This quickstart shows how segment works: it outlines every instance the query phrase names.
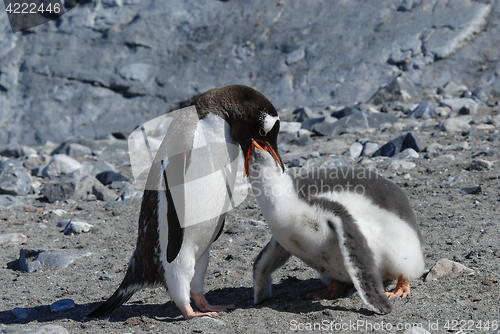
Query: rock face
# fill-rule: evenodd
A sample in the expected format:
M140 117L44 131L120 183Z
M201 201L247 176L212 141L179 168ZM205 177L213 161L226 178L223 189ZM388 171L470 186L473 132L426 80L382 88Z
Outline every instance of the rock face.
M0 15L0 145L15 142L28 145L41 144L48 140L60 143L71 135L97 139L114 132L128 133L141 123L182 105L198 94L211 88L236 83L252 86L270 98L278 108L303 105L318 108L331 104L350 104L372 100L378 103L395 98L404 101L426 87L441 87L451 80L469 87L480 87L476 92L485 102L499 95L498 82L499 59L496 44L500 35L500 26L489 22L496 22L500 16L498 1L491 4L469 0L404 1L399 3L389 0L370 2L360 1L316 1L304 6L300 0L281 2L262 0L249 2L177 0L169 1L92 1L84 2L58 19L31 29L26 33L11 33L7 15ZM88 154L88 150L72 147L73 154Z

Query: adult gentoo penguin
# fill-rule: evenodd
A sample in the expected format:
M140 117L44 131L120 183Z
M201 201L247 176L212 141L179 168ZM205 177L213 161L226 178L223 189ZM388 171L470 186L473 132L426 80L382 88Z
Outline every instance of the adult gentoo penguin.
M195 113L179 112L175 115L159 148L148 175L140 213L137 246L130 260L126 274L120 286L109 299L87 316L96 317L110 313L128 300L137 291L146 287L165 286L186 319L198 316L217 315L213 312L231 309L234 305L210 305L204 296L203 283L209 259L209 246L221 235L226 211L220 210L217 215L203 216L208 211L213 213L211 204L227 206L227 184L224 173L214 173L214 165L221 165L217 154L226 147L214 144L226 143L230 146L239 144L244 153L249 151L252 137L267 142L277 153L277 137L279 130L279 117L274 107L266 97L252 88L240 85L232 85L210 90L195 98L191 105ZM202 179L205 186L201 188L193 186L193 179ZM201 313L194 312L190 304L190 296L194 300ZM207 150L207 137L216 142ZM209 218L196 221L200 216ZM175 198L182 200L175 203Z
M249 176L253 191L273 235L272 239L259 254L254 264L254 302L259 303L271 296L272 272L283 265L292 253L320 273L321 278L329 287L322 292L309 294L310 298L342 295L345 283L352 282L367 307L376 313L385 314L391 312L391 304L387 297L407 295L410 291L409 280L419 277L424 271L424 263L421 245L421 237L415 216L404 193L393 183L370 170L359 168L335 168L283 173L270 147L266 143L254 141L249 154ZM384 293L383 279L399 279L394 291Z

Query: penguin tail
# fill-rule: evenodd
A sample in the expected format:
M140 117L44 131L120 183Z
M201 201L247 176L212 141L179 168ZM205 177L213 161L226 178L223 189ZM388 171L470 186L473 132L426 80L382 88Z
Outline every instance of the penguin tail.
M148 284L138 284L134 282L136 282L135 253L130 262L129 267L125 276L119 287L110 298L109 298L102 304L96 309L87 315L85 316L91 318L100 317L108 314L112 312L126 302L132 297L135 292L140 290Z

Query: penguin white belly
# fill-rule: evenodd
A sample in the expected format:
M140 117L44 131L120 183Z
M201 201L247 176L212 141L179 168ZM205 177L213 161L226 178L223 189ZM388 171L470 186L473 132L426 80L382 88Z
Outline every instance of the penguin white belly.
M390 278L395 279L402 275L410 279L418 278L424 270L425 265L421 253L421 245L416 231L404 221L395 214L384 209L376 205L368 198L359 194L345 192L341 193L337 192L331 192L320 196L330 200L338 202L344 206L353 217L360 231L365 237L370 248L373 252L375 261L380 273L384 279Z

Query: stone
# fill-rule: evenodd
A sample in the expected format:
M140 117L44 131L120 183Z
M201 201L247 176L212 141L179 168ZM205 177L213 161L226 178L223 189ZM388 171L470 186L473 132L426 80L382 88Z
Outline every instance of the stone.
M50 269L63 269L78 259L92 255L90 253L72 254L65 250L53 250L49 251L45 249L34 249L24 248L20 250L19 269L31 273L41 268Z
M337 136L347 131L352 128L360 128L362 129L377 128L386 123L390 123L391 124L397 121L399 117L394 115L377 112L372 112L365 110L360 110L352 112L354 113L345 116L332 123L326 122L321 122L317 123L312 126L312 131L320 135L332 137Z
M482 190L481 186L477 186L475 187L468 187L462 188L459 192L459 193L467 195L470 194L479 194L483 191Z
M440 187L443 188L449 188L453 186L458 183L463 182L463 179L459 176L455 177L449 177L444 180L441 184Z
M397 170L401 169L404 170L408 170L412 169L416 167L416 164L413 162L401 160L392 160L389 165L390 168Z
M30 156L26 158L23 162L23 166L29 170L31 170L36 167L41 167L41 166L45 167L51 159L49 155L43 155ZM40 170L40 174L41 176L41 172Z
M433 103L426 101L420 103L413 109L408 113L407 117L419 118L428 119L437 116L436 107Z
M65 215L68 212L62 209L53 209L55 210L51 210L50 213L54 213L56 215L60 217L61 216Z
M418 137L414 132L409 132L402 135L392 140L385 144L373 153L372 157L380 156L384 156L391 157L408 148L411 148L418 152L422 151L422 146Z
M457 275L461 273L470 274L474 273L473 270L459 263L443 258L436 262L425 277L424 281L427 282L446 276L451 275Z
M28 332L26 333L35 334L69 334L70 332L63 327L58 325L44 325Z
M63 153L71 157L75 157L87 155L92 155L92 149L86 146L76 143L70 143L67 147L67 149Z
M305 50L302 48L300 48L296 50L291 52L287 55L286 62L289 66L294 64L298 62L304 58L305 56Z
M289 165L290 168L295 167L300 167L304 166L305 163L306 165L307 160L301 157L300 158L296 158L291 161Z
M8 195L0 194L0 208L1 210L5 210L5 209L22 205L24 204L17 198L11 195Z
M24 196L28 194L31 188L32 177L31 177L24 167L21 162L11 159L0 163L0 194L6 194L16 196Z
M491 169L493 166L493 162L481 159L473 159L469 166L470 171L471 170L480 170Z
M470 129L470 125L469 124L466 120L459 118L449 118L439 123L439 128L444 131L451 133L458 132L466 131Z
M64 180L68 180L81 181L84 177L88 176L93 175L94 171L94 166L92 165L86 165L76 170L75 170L67 175L64 179Z
M17 319L23 320L32 319L36 318L37 314L37 312L35 308L30 307L26 308L21 308L17 307L10 311L16 316Z
M370 142L366 142L368 143L365 143L362 154L364 156L371 156L374 152L378 150L379 146L378 144Z
M0 234L0 246L5 247L5 246L12 245L25 244L27 240L27 238L24 234L18 233L7 233L5 234Z
M53 313L64 311L72 308L75 307L75 303L74 300L70 299L62 299L51 304L50 307L50 311Z
M408 101L410 98L418 96L419 94L413 82L409 79L405 73L402 73L386 86L379 89L369 101L371 103L375 105L380 105L386 102L395 101Z
M300 122L290 122L282 121L281 120L280 125L279 133L294 133L300 130L302 125Z
M403 0L399 6L397 8L398 11L404 12L411 11L413 6L413 0Z
M500 97L500 80L497 78L496 80L492 82L487 85L479 87L473 91L473 95L477 96L482 102L487 103L491 100Z
M63 232L66 235L71 235L90 232L89 231L92 229L93 225L89 224L84 221L83 221L76 219L71 219L65 228Z
M16 143L10 143L10 144L0 147L0 156L15 158L18 158L24 156L25 154L24 150L22 146Z
M42 176L47 177L56 177L62 175L66 175L82 167L82 164L76 160L66 155L62 154L56 154L52 159L46 167L42 171Z
M100 280L104 280L109 281L116 279L116 274L109 274L105 272L104 274L99 277Z
M349 153L354 159L358 158L361 154L363 150L363 146L362 144L358 142L354 142L350 147L349 149Z
M451 108L453 112L457 112L458 114L465 115L476 114L478 106L476 102L472 99L468 98L461 98L459 99L445 99L440 102L440 106L446 106Z
M124 181L129 182L130 180L126 177L119 173L112 171L105 171L96 175L96 179L100 181L103 185L108 185L112 183L114 181Z
M108 171L112 171L116 172L116 169L114 165L110 163L102 161L98 161L98 162L93 163L94 171L93 169L94 176L100 173L101 172ZM281 127L281 122L280 125Z
M71 199L75 193L76 187L76 181L48 181L43 187L41 191L42 195L48 199L49 203L52 203L64 200Z

